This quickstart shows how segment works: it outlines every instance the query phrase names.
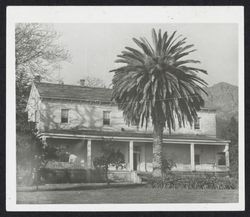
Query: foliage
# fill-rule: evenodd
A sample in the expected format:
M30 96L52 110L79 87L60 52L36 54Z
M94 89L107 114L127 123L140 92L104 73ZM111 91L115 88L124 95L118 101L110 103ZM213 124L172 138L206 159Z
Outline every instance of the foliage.
M28 162L30 162L30 161L32 157L32 146L33 142L34 142L32 137L28 134L18 134L16 137L16 141L17 145L16 154L17 161L19 162L19 165L23 165L22 166L27 168L29 167Z
M113 149L110 154L110 163L112 167L113 165L116 169L117 171L120 167L122 169L124 167L125 159L124 161L124 156L120 151L120 150L115 151L114 149Z
M31 163L32 160L33 162L34 154L41 155L42 153L41 146L41 142L36 136L33 130L31 128L29 132L21 133L17 134L16 141L17 145L16 152L17 161L19 166L23 166L24 167Z
M41 142L36 136L34 132L30 128L30 132L24 132L20 133L20 131L17 135L16 142L16 147L17 169L17 179L19 184L21 183L27 185L33 184L34 178L31 174L38 170L46 164L43 153L42 148Z
M75 163L69 163L68 161L66 162L67 161L61 162L63 161L48 160L48 162L45 167L45 168L50 169L82 169L84 168L83 165Z
M111 71L115 73L113 79L113 99L118 102L119 108L123 110L125 118L128 123L140 122L141 126L146 125L151 117L153 125L157 125L161 123L165 126L166 122L169 130L174 129L176 125L174 115L177 116L179 126L185 125L185 121L193 123L196 113L204 103L201 93L206 91L202 89L207 83L196 75L200 72L205 73L207 71L189 66L189 64L201 62L197 60L182 59L196 50L192 49L194 45L186 45L186 38L181 38L181 36L175 37L176 31L169 36L167 31L162 35L160 29L157 36L156 30L152 29L153 46L152 47L145 37L139 40L133 37L133 41L140 47L141 51L127 46L116 61L118 63L123 63L126 65Z
M237 179L228 177L222 177L211 175L197 175L193 176L181 175L177 175L173 173L171 173L164 177L165 178L153 177L149 178L148 181L149 186L153 187L154 188L159 188L180 189L236 189L238 188L238 184Z
M230 140L231 142L229 146L229 152L230 168L230 172L232 176L238 177L238 124L237 120L233 117L232 117L229 124L228 125L225 130L223 136L226 139Z
M68 162L69 160L69 155L70 155L67 151L67 150L64 146L60 146L56 147L53 145L48 145L45 149L45 151L44 149L45 155L47 160L55 160L61 162Z
M163 158L162 161L162 165L161 170L162 168L162 173L164 176L168 175L168 174L172 169L172 168L176 167L176 163L171 159L169 159Z
M226 128L226 129L223 136L224 136L225 139L229 139L231 140L231 144L237 144L238 142L238 123L235 117L232 117L230 121L230 122Z
M96 183L105 181L103 171L97 168L93 170L93 169L73 168L62 168L58 169L56 168L50 169L52 168L41 168L40 173L41 179L43 183L85 183L92 182Z
M106 86L103 80L99 78L90 76L87 76L85 79L85 85L91 87L97 87L106 88Z
M107 144L105 144L102 151L102 155L100 156L95 158L93 162L95 168L100 168L104 171L106 179L106 182L109 184L108 172L109 166L113 166L117 168L116 169L125 167L122 165L125 163L124 156L119 150L115 150L111 145Z
M39 75L43 79L49 80L54 79L52 75L59 66L62 61L69 60L69 56L68 51L64 48L58 43L59 35L56 31L52 29L50 25L41 24L35 23L17 23L15 30L15 55L16 59L15 63L16 75L16 124L16 128L18 132L29 132L29 127L27 115L25 111L29 94L30 93L31 83L35 76Z
M15 30L15 43L16 65L16 74L23 73L27 75L31 78L37 75L39 75L44 78L48 78L53 71L58 68L58 64L62 61L67 60L69 57L68 51L66 50L58 43L59 35L50 25L35 23L17 23Z
M39 75L46 80L51 79L51 75L57 68L61 62L69 59L69 54L58 42L59 35L49 25L32 23L20 23L16 24L15 33L15 51L16 63L15 67L16 71L16 120L17 142L17 164L18 168L27 166L29 164L33 164L33 157L35 152L40 156L39 149L33 150L37 143L36 139L28 121L27 112L25 111L29 94L31 88L31 84L35 76Z
M56 146L52 145L48 145L43 149L44 159L47 161L52 161L54 160L60 162L68 162L69 160L69 155L70 155L67 151L67 149L63 146Z
M188 122L191 126L197 117L197 111L205 104L202 95L207 93L203 88L208 84L198 76L199 72L207 74L205 70L190 65L200 63L200 61L186 58L195 50L193 44L187 44L186 39L181 36L176 36L176 31L171 34L167 32L161 33L160 29L157 34L153 28L152 33L153 44L152 46L145 37L139 39L133 38L133 40L140 49L128 47L118 56L117 63L124 64L120 67L110 71L115 73L112 80L113 86L112 98L118 104L118 108L122 110L125 120L128 124L135 124L147 127L150 120L154 128L153 157L153 174L157 176L161 175L162 158L161 149L163 129L167 127L170 133L175 129L177 124L180 128Z
M16 76L16 131L24 133L29 134L30 130L30 126L28 122L28 116L26 111L25 111L27 103L29 92L30 94L31 87L27 74L23 73L25 72L21 72L17 75Z

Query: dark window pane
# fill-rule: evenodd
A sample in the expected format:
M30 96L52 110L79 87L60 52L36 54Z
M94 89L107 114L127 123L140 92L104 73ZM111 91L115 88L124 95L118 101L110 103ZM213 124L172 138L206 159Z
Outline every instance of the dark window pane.
M38 120L38 111L36 109L35 114L35 121L37 124Z
M70 110L66 109L62 109L61 112L61 123L68 123L68 111Z
M110 111L103 111L103 125L110 125Z
M104 125L110 125L110 120L108 119L104 119L103 122Z
M223 152L221 152L217 154L218 156L218 165L225 166L226 164L225 153Z
M200 117L197 117L195 120L194 125L194 129L200 129Z
M195 155L195 163L196 165L200 165L200 155L196 154Z

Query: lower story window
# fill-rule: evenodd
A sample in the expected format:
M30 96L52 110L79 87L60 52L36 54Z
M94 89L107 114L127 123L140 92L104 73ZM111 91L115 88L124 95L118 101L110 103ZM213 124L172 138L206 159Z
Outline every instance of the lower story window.
M218 158L217 162L219 166L225 166L226 164L225 152L220 152L218 153L217 154L217 160Z
M200 165L200 155L199 154L195 154L195 165Z

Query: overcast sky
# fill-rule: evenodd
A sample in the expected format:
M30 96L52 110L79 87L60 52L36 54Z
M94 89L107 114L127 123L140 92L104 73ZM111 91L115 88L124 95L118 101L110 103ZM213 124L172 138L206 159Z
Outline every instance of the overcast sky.
M124 51L124 46L137 47L132 40L133 37L139 37L144 36L151 41L151 28L157 29L161 28L162 32L167 31L171 33L177 29L177 33L187 37L187 43L194 44L197 51L190 58L198 59L202 62L198 67L207 70L208 75L202 77L211 85L220 82L227 82L231 84L238 85L238 30L236 24L147 24L54 24L55 30L61 33L60 42L69 50L72 59L70 63L63 63L59 72L65 84L76 84L82 77L91 76L101 78L107 85L111 84L113 73L108 72L113 69L119 66L113 62L123 49Z

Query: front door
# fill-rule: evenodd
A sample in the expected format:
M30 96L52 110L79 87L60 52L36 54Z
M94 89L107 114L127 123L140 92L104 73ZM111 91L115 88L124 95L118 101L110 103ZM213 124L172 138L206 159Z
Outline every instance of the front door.
M134 160L133 158L133 170L136 171L139 169L140 161L140 153L134 153L133 156Z

